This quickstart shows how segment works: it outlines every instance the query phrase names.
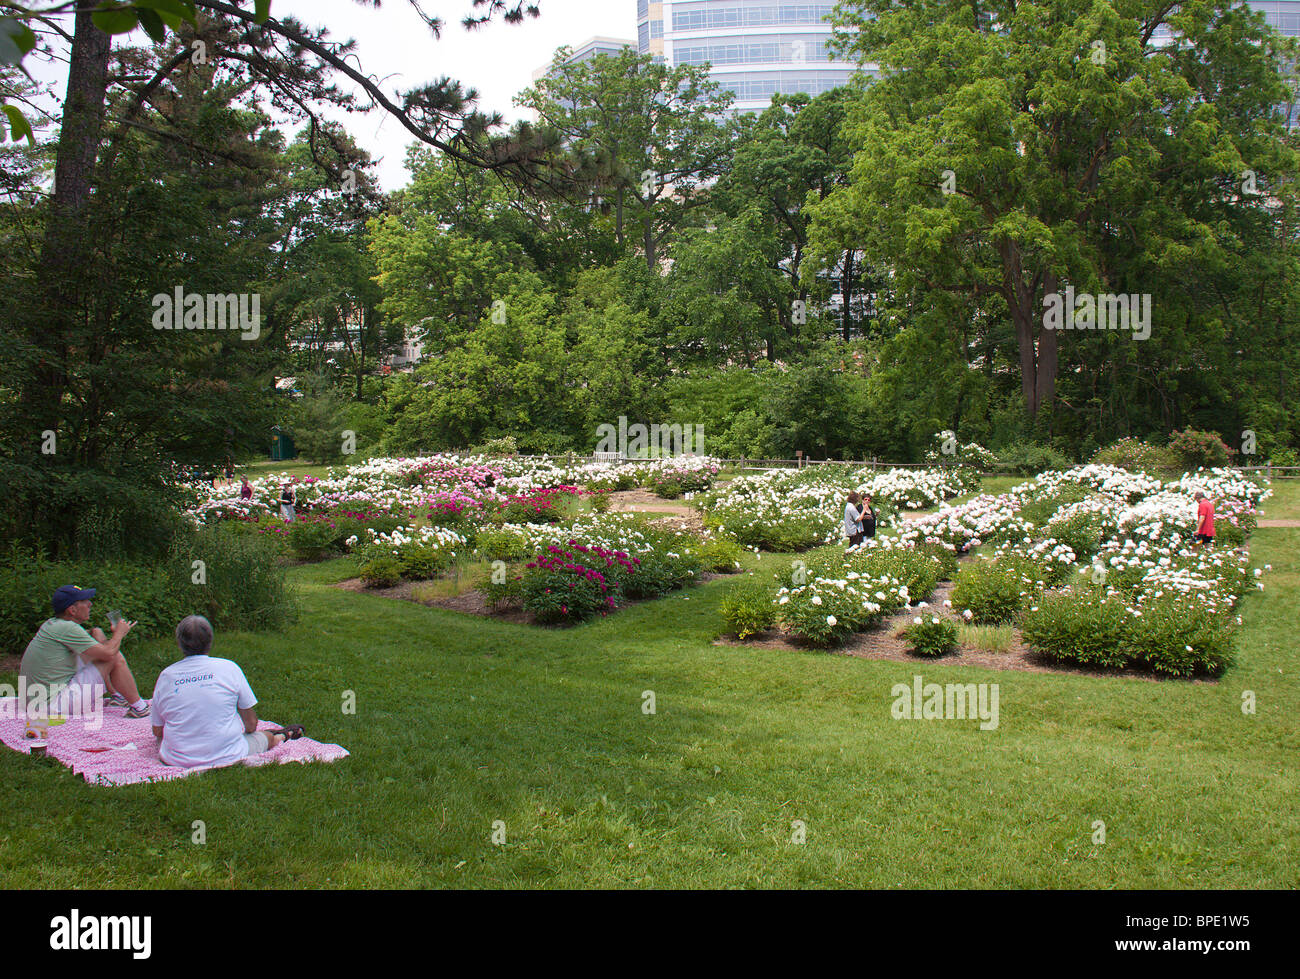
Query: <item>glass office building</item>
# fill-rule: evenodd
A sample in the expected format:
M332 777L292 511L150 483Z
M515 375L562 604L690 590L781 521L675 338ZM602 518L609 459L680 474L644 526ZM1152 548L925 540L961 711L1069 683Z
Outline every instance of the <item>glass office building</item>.
M758 111L767 107L773 94L804 92L815 95L846 83L857 68L850 62L829 60L826 43L832 33L827 19L835 3L778 0L637 0L637 48L641 54L651 54L671 65L711 63L713 79L736 94L735 111ZM1263 13L1267 22L1282 34L1300 37L1300 0L1248 0L1249 6ZM876 66L866 65L869 74Z
M567 64L576 64L592 60L599 55L616 56L625 48L636 47L636 42L626 39L597 36L589 39L574 47L566 60ZM534 81L538 81L550 71L551 65L549 64L534 71L532 76Z
M671 65L710 63L712 79L736 95L734 111L757 111L768 107L773 95L804 92L814 96L847 83L857 67L851 62L830 60L827 45L832 29L827 19L834 6L833 2L796 3L776 0L637 0L638 51L660 57Z

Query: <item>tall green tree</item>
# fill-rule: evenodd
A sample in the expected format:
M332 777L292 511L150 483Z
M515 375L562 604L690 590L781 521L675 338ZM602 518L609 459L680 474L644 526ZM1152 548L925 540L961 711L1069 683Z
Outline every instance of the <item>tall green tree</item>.
M614 239L620 249L636 247L650 269L656 269L665 247L682 228L689 226L708 197L708 185L729 166L731 143L722 116L735 98L710 79L707 68L687 65L671 67L629 49L575 63L568 62L569 49L558 50L549 72L517 97L517 103L536 112L541 126L561 139L568 152L565 169L552 171L547 185L554 199L587 212L596 209L611 216Z
M1225 311L1262 282L1230 278L1227 270L1284 242L1278 220L1291 210L1296 164L1275 106L1287 96L1281 68L1293 52L1249 9L1225 0L1188 4L1148 0L1064 0L1049 5L955 0L848 0L837 7L838 48L849 57L881 66L847 129L856 149L851 184L814 206L813 246L823 260L851 246L879 259L891 272L891 303L900 308L936 309L939 294L963 296L971 317L957 332L1007 322L1014 338L1011 363L1025 410L1042 428L1094 426L1106 386L1131 394L1140 406L1109 406L1132 418L1159 409L1153 400L1181 400L1180 378L1230 360ZM1044 329L1045 298L1070 286L1079 292L1151 295L1151 340ZM1081 392L1073 382L1077 371L1092 372L1093 393ZM981 349L1000 359L998 351L976 337L970 364ZM1057 388L1062 376L1070 387L1063 402Z

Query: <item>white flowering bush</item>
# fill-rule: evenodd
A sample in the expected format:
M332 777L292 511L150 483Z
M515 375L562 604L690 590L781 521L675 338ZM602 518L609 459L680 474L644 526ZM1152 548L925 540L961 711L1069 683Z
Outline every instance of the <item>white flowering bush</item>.
M381 533L367 528L364 540L356 535L347 541L359 566L363 581L376 586L391 585L394 569L398 577L410 580L423 580L432 578L451 567L466 550L467 539L455 531L444 527L427 526L419 528L399 527L390 533Z
M909 598L906 586L895 579L866 577L849 571L843 578L816 577L805 584L791 588L783 587L777 592L776 601L778 618L781 625L793 635L811 645L828 646L841 643L852 633L862 631L907 604Z
M998 467L999 461L993 452L976 443L960 443L952 430L944 430L934 436L925 455L925 462L946 466L965 466L973 468L976 472L993 470Z

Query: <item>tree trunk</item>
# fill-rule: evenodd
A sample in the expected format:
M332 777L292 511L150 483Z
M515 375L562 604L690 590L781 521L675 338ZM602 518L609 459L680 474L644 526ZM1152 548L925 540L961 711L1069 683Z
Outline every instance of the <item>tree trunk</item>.
M850 309L852 292L852 269L854 253L852 249L845 251L845 256L842 268L841 283L841 293L843 305L842 312L842 329L844 342L848 343L851 338L851 313Z
M59 411L68 382L67 364L80 305L88 296L86 277L90 266L91 237L89 225L90 194L105 115L111 37L94 26L89 8L76 14L65 103L56 155L54 190L50 202L50 213L38 267L38 281L44 302L34 319L35 335L31 338L44 353L24 392L23 402L33 410L30 416L42 429L58 429Z

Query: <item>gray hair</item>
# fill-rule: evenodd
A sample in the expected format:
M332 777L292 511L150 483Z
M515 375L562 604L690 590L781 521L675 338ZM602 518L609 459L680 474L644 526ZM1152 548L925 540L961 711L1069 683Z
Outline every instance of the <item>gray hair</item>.
M198 655L206 655L210 651L213 639L213 630L211 625L205 617L198 615L190 615L181 621L176 630L176 639L181 650L185 656Z

